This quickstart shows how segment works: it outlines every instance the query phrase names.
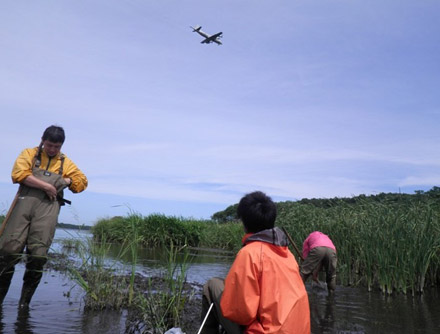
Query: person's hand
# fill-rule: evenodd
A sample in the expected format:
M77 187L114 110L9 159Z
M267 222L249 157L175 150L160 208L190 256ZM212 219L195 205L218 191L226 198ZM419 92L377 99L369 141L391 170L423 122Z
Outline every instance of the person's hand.
M44 188L45 193L46 193L50 200L55 201L57 197L57 189L52 185L48 183L47 183Z
M67 184L69 187L71 184L71 179L69 178L64 178L64 180Z

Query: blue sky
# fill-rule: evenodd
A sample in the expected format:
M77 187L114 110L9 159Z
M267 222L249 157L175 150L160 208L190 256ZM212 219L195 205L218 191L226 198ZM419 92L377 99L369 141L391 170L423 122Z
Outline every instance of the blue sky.
M59 221L91 225L98 219L135 212L146 215L153 213L204 219L238 201L247 192L263 190L277 201L311 198L346 197L384 192L412 192L440 186L440 26L438 1L170 1L113 0L71 1L4 1L0 2L0 107L2 111L0 170L0 212L6 211L18 188L9 181L13 161L23 148L37 146L45 128L52 124L64 126L67 137L63 150L89 178L89 188L82 194L65 194L74 204L63 209ZM223 32L223 46L200 44L201 38L189 28L199 24L208 33Z

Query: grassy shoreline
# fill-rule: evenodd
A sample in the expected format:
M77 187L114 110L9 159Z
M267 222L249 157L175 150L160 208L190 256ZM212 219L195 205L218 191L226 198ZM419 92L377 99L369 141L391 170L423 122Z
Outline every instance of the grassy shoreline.
M319 199L305 199L295 202L277 202L278 215L276 226L285 227L299 248L309 233L316 229L329 235L337 247L338 257L337 284L348 286L365 286L369 291L377 289L387 294L398 293L411 294L422 293L425 288L440 285L440 187L435 187L427 192L417 192L413 195L405 194L382 194L349 198ZM220 249L236 251L240 248L243 231L242 225L235 219L236 203L223 211L215 214L211 220L198 220L154 214L146 216L131 213L126 216L99 220L92 228L95 241L108 242L115 242L125 245L132 240L147 247L166 247L170 245ZM0 215L0 224L5 217Z
M129 262L133 264L132 270L126 265L122 265L124 254L129 253L138 246L135 239L125 242L120 248L120 255L110 260L108 252L112 246L104 240L97 242L89 238L82 240L77 240L73 245L68 239L60 252L49 253L48 267L67 274L72 281L84 291L83 304L83 312L91 312L108 310L125 311L127 315L126 329L127 333L146 333L161 334L173 327L180 327L193 332L197 329L200 314L201 296L201 286L196 283L187 283L186 274L190 260L186 247L175 247L170 244L161 261L165 268L153 276L145 276L135 270L137 255L132 253ZM183 252L188 255L182 261L177 261L177 255Z
M427 286L440 286L440 188L435 187L432 192L418 193L414 195L390 194L326 200L304 200L297 202L277 202L278 214L276 226L285 227L299 248L309 233L316 229L329 235L336 245L338 254L338 284L349 286L364 286L369 290L378 289L384 293L390 294L396 292L416 294L422 292ZM98 241L100 238L123 243L135 229L141 243L148 247L165 246L171 242L177 245L188 245L194 247L216 248L236 251L240 248L243 231L242 225L233 216L233 205L224 211L225 222L214 220L197 220L154 214L146 217L136 214L99 220L91 230Z

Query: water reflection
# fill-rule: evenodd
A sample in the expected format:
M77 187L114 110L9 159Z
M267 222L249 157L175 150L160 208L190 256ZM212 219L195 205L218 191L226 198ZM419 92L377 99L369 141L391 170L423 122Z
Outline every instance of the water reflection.
M310 307L311 319L314 323L313 326L315 333L319 333L332 332L334 329L335 320L334 311L334 296L323 296L319 301L315 299L311 298L310 300Z
M6 333L10 331L6 326L8 323L13 324L14 332L22 334L34 334L33 327L30 320L30 313L28 307L20 308L16 308L16 314L13 318L15 318L15 321L12 319L12 312L2 305L0 308L0 333Z
M209 279L214 276L225 277L233 261L235 254L231 252L215 249L206 249L190 247L187 250L189 254L189 260L187 274L187 281L192 283L203 284ZM136 266L136 271L146 276L157 276L162 274L166 268L169 255L167 248L154 248L138 247L137 251ZM118 244L110 244L107 250L107 255L106 264L115 269L131 271L132 259L130 252L121 253L121 246ZM77 231L57 229L53 246L53 251L60 252L68 252L62 246L62 240L76 238L84 241L92 236L89 231ZM183 263L185 258L185 254L182 250L178 255L176 259L179 264ZM74 252L69 253L74 257Z
M410 296L399 294L386 296L378 292L367 292L364 288L337 287L335 296L327 296L326 289L319 289L308 283L307 288L310 303L312 334L330 333L351 334L378 333L440 333L440 305L438 301L440 294L440 288L429 289L422 295Z
M98 312L94 311L90 311L84 312L82 319L82 334L87 334L124 333L125 329L125 324L127 313L125 312L119 312L111 310L105 310Z
M34 334L31 324L30 319L30 314L29 309L28 307L24 307L22 308L18 308L17 317L17 319L15 323L15 329L16 333L29 334Z

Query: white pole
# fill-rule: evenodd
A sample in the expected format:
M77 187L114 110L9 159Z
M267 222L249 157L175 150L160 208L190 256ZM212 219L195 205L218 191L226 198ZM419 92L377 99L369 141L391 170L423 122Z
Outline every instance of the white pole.
M214 304L215 303L211 303L211 304L207 312L203 321L199 330L197 334L200 334L203 327L207 319L212 308Z

